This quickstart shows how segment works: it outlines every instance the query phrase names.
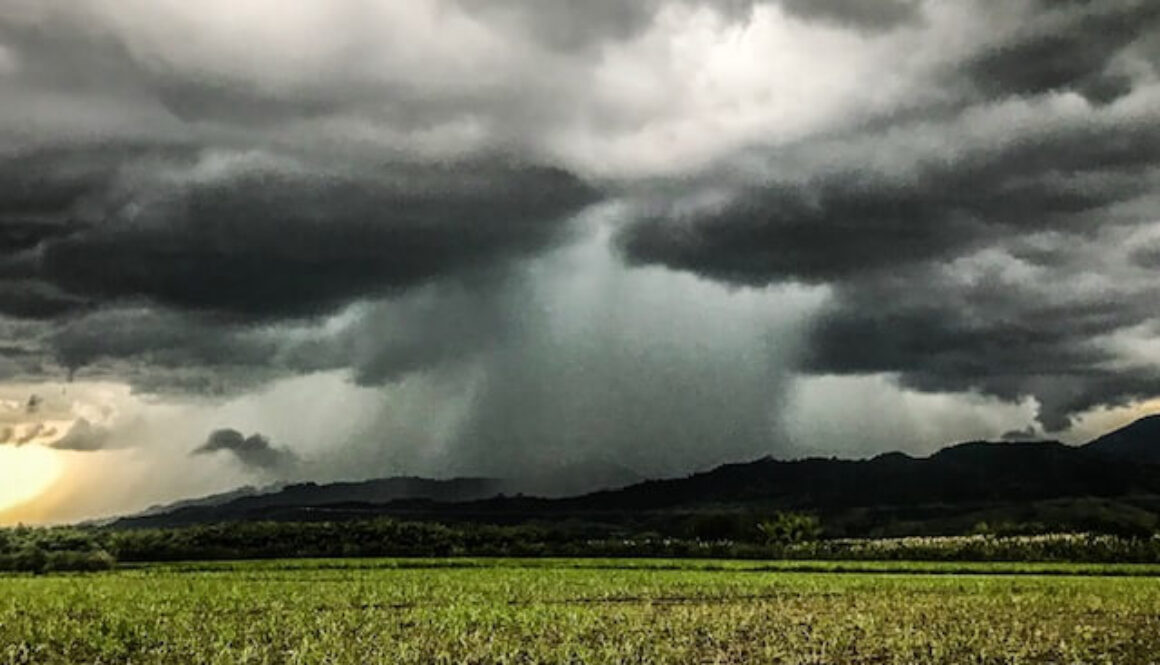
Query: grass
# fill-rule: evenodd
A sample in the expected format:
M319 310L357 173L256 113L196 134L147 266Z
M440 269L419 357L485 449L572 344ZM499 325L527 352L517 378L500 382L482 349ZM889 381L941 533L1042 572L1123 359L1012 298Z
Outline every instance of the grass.
M647 560L571 560L390 559L147 565L106 573L0 577L0 663L901 663L1160 663L1160 568L1116 565L703 561Z

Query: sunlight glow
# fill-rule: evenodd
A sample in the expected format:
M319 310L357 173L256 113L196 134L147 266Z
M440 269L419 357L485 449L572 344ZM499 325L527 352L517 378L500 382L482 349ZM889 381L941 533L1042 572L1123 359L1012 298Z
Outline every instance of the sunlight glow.
M63 472L63 464L58 453L40 446L28 446L22 447L0 446L0 510L21 504L36 498L50 488Z

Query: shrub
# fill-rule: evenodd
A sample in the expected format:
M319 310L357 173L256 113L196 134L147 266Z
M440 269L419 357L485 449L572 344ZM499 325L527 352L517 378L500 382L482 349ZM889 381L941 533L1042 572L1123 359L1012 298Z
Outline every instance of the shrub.
M775 514L773 518L765 520L758 525L758 529L763 535L767 544L780 545L788 545L816 540L821 536L822 528L818 519L811 515L798 513L780 512Z

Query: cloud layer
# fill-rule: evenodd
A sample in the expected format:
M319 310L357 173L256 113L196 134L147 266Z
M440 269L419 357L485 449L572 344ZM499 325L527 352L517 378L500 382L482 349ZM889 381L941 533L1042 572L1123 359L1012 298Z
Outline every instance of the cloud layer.
M301 409L339 375L352 404L321 415L317 437L273 436L316 461L311 472L335 477L396 472L490 472L559 458L627 460L642 472L676 472L737 457L810 450L809 437L858 439L865 427L836 413L811 429L799 417L825 403L889 389L901 440L928 436L934 421L976 436L1066 431L1099 409L1140 403L1160 394L1154 274L1160 262L1160 11L1149 1L983 3L694 0L512 2L507 0L339 0L322 4L83 0L68 3L0 0L0 339L0 376L24 386L68 377L124 384L166 406L210 400L268 400L244 427L272 432L278 410ZM12 413L4 441L35 441L78 452L149 446L104 416L68 405L57 422L42 413ZM233 432L223 444L249 469L282 450ZM185 450L226 424L188 415ZM884 443L868 440L829 448L872 453ZM942 400L950 394L972 417L954 420ZM276 386L316 385L290 401Z

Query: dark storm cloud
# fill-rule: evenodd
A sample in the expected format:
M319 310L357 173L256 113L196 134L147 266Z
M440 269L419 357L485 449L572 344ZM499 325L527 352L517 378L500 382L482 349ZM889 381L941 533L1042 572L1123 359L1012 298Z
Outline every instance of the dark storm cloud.
M1039 420L1049 433L1067 428L1076 414L1100 405L1122 405L1154 395L1160 382L1160 368L1146 364L1126 364L1105 340L1119 332L1152 323L1156 314L1150 305L1160 294L1146 277L1122 278L1120 286L1080 295L1083 272L1068 266L1038 269L1029 276L1012 277L995 268L968 280L956 276L962 266L915 268L894 276L842 287L840 295L814 323L804 370L820 374L894 374L906 387L929 392L977 391L1015 402L1033 396L1039 403Z
M277 348L275 343L261 334L262 328L224 321L218 318L145 307L103 309L62 323L46 337L47 350L59 364L71 371L105 360L132 360L160 368L213 367L224 370L232 366L244 367L251 371L258 367L272 364Z
M298 465L298 457L288 449L273 446L267 438L257 433L247 437L234 429L222 429L212 432L204 444L192 451L191 455L202 455L225 451L230 453L247 468L268 472L288 472Z
M49 358L71 376L93 379L120 378L148 393L234 394L277 377L353 367L353 378L359 385L381 385L406 375L477 354L513 324L495 301L504 290L501 276L490 275L474 284L452 279L419 288L377 305L360 307L349 323L333 331L320 331L309 323L298 332L279 322L260 322L147 306L106 308L60 323L44 337L42 349L27 352Z
M457 0L457 4L476 15L504 15L516 19L520 28L528 33L531 37L556 50L569 51L632 38L653 23L658 12L667 6L705 7L717 11L730 20L742 21L761 0L639 0L632 2L617 0L590 0L586 2L573 2L569 0L542 0L531 3L520 0Z
M1034 15L1009 38L988 48L967 62L962 70L981 92L994 96L1035 94L1067 89L1076 90L1093 101L1108 102L1131 91L1132 83L1128 76L1111 68L1112 60L1126 47L1142 36L1152 33L1160 24L1160 5L1146 0L1069 3L1043 3L1044 10Z
M1042 438L1040 432L1033 426L1029 426L1023 429L1010 430L1002 434L1000 438L1005 441L1035 441Z
M788 11L804 18L830 22L843 26L848 26L873 31L881 31L916 22L921 20L921 3L915 0L781 0L780 4Z
M376 420L386 432L435 431L443 454L479 468L538 450L561 458L580 451L672 458L672 467L765 453L780 443L778 415L791 374L889 374L916 391L979 391L1010 400L1038 398L1043 425L1054 430L1085 408L1156 394L1153 371L1124 357L1109 338L1146 331L1155 295L1140 272L1157 263L1147 247L1123 259L1125 274L1074 249L1124 241L1130 234L1100 236L1100 229L1139 226L1157 189L1160 143L1154 112L1155 2L967 3L706 0L358 2L287 5L260 1L246 17L215 0L185 11L178 4L93 0L54 5L16 0L0 22L0 307L4 337L21 341L0 353L3 376L67 374L127 382L143 392L237 393L289 375L344 369L356 384L416 398ZM566 250L606 242L570 236L575 218L605 196L619 197L640 218L614 220L617 246L633 268ZM817 310L777 291L783 282L807 282L831 298L802 353L794 324L769 322L751 312L784 308L801 322ZM253 468L278 468L289 454L260 437L222 429L198 452L229 451ZM1035 276L964 279L963 258L997 251ZM83 450L108 445L107 433L77 423L61 445ZM753 289L733 290L642 266L658 265ZM1109 279L1111 286L1089 290L1079 274ZM348 472L364 472L362 458L350 458Z
M541 248L555 236L560 218L590 200L590 192L567 174L548 170L508 169L467 165L432 174L386 173L342 177L253 174L231 182L191 188L138 214L159 219L154 227L119 223L44 246L43 276L73 293L106 298L141 296L178 307L274 316L322 314L356 298L381 294L444 274Z
M359 170L262 167L194 182L188 171L198 165L189 154L179 161L115 147L94 161L106 165L99 173L77 168L74 158L83 164L98 150L37 154L30 158L38 176L23 175L31 184L17 184L16 191L44 183L37 200L53 231L22 243L36 248L31 259L8 252L10 271L43 282L44 295L28 289L22 298L0 298L10 314L52 314L84 302L142 298L186 309L229 312L258 317L313 315L330 311L356 298L382 294L444 275L541 249L557 237L561 219L594 199L593 190L564 171L492 161L445 166L397 165ZM154 181L140 171L149 168L175 171L171 179ZM9 172L16 173L26 156L8 161Z
M904 387L925 392L976 392L1013 401L1037 399L1041 424L1050 432L1067 428L1078 414L1098 406L1119 406L1160 393L1160 373L1153 364L1124 358L1115 338L1147 336L1157 294L1138 269L1151 266L1151 246L1129 247L1123 255L1108 249L1154 221L1155 193L1160 185L1160 140L1154 113L1129 111L1147 104L1063 103L1059 93L1089 94L1089 81L1112 70L1112 60L1148 31L1156 6L1123 2L1112 8L1068 5L1047 21L1067 27L1062 33L1018 31L1007 50L986 46L962 69L1002 101L963 101L956 111L941 102L937 113L909 113L858 125L851 132L784 147L737 167L727 163L680 194L669 192L642 206L646 214L620 231L618 243L629 261L659 264L732 283L758 286L790 280L828 285L835 297L814 325L801 370L810 374L890 374ZM996 250L1038 276L965 282L953 278L961 260ZM1065 48L1095 23L1110 29L1087 50ZM1109 284L1092 294L1081 280L1105 279ZM1029 239L1053 237L1046 245Z
M1145 246L1139 247L1133 250L1130 257L1132 262L1141 267L1152 269L1160 269L1160 241L1155 241Z
M472 115L447 105L492 103L472 93L460 98L416 90L408 75L422 82L422 72L402 72L398 81L354 74L360 67L327 60L336 75L314 79L315 83L265 85L261 70L209 71L202 65L216 56L192 44L167 44L168 54L151 50L149 17L131 27L110 19L101 3L81 3L71 8L18 4L0 19L0 57L10 53L14 68L0 79L0 93L15 102L0 113L0 134L12 138L11 149L0 154L0 281L0 312L23 317L50 317L112 301L144 299L178 308L269 318L325 314L355 299L394 292L446 275L490 266L544 248L557 237L560 220L595 199L594 190L564 170L508 153L425 158L410 155L405 147L379 150L303 149L301 144L322 141L319 127L295 127L293 135L271 136L279 121L328 117L327 122L373 122L388 136ZM264 164L220 177L191 175L208 153L247 154L255 151L270 157ZM336 20L351 21L370 9L354 5L334 6ZM349 34L349 49L358 50L359 31ZM43 110L44 123L28 119Z
M875 31L885 30L919 20L921 16L920 3L914 0L776 0L763 2L759 0L637 0L631 3L620 0L591 0L587 2L571 2L567 0L543 0L531 3L514 0L458 0L458 4L473 13L485 15L491 13L517 17L521 28L550 48L569 51L632 38L654 22L658 13L668 7L678 6L712 9L729 21L744 22L758 5L776 5L798 18Z
M787 279L820 282L855 278L860 274L954 256L997 238L1057 227L1074 228L1089 225L1084 213L1150 192L1157 180L1152 170L1160 161L1160 137L1149 118L1119 125L1070 127L1010 142L999 148L960 149L915 165L913 174L876 173L872 170L825 173L803 182L770 182L743 187L724 202L693 207L670 204L670 210L626 227L619 240L630 260L663 264L739 283L760 284Z
M62 288L40 274L44 248L90 229L124 201L118 200L117 177L124 164L154 155L176 156L178 148L127 144L114 146L59 146L20 150L0 154L0 314L29 319L48 319L82 309L91 304L87 298Z
M82 309L89 303L86 299L65 292L55 286L42 281L21 279L7 280L0 279L0 313L14 317L32 319L49 319Z
M355 329L348 332L350 343L340 344L348 350L343 363L355 367L354 380L361 385L380 385L397 380L410 372L421 371L475 356L513 333L518 324L510 309L512 303L506 302L512 285L493 279L481 284L441 284L374 308L364 316ZM292 352L299 357L310 350L310 346L297 348ZM331 340L321 340L319 346L335 348ZM365 344L365 339L374 339L374 344Z
M45 147L0 153L0 257L9 266L4 272L11 270L12 258L50 241L57 240L84 230L108 203L119 168L145 150L143 146L124 145L107 147L65 146Z

